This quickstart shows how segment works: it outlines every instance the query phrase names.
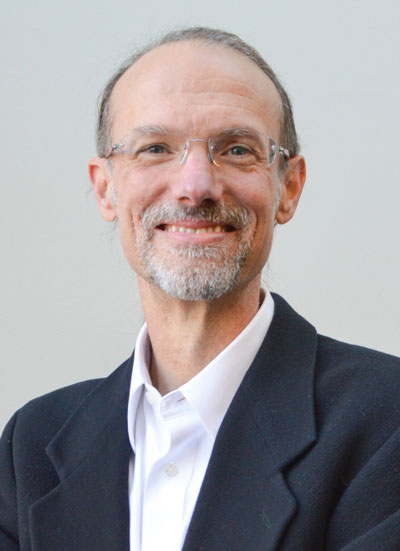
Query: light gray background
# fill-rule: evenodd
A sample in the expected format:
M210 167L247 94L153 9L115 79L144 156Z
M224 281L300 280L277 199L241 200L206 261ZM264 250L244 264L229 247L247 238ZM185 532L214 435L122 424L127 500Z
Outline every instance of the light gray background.
M97 95L108 76L133 47L174 26L199 24L220 27L237 33L260 50L288 87L308 166L308 180L296 217L289 225L279 228L267 277L271 288L283 294L299 312L316 325L321 333L396 354L400 353L399 324L399 105L400 92L399 57L400 4L395 0L284 1L231 1L202 0L194 4L181 0L164 2L104 1L63 2L3 0L1 14L1 225L1 361L0 429L14 410L33 397L74 381L105 375L130 354L142 317L134 277L123 261L118 244L118 232L102 222L89 189L86 162L94 152L93 133Z

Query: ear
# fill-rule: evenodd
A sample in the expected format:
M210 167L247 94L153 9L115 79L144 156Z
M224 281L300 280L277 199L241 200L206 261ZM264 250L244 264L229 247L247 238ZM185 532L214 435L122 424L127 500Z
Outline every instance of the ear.
M99 157L95 157L89 161L89 176L92 183L99 210L105 220L110 222L115 220L117 217L116 205L114 203L112 192L112 176L106 160Z
M277 223L284 224L292 218L295 212L304 186L306 175L306 167L304 158L301 156L296 156L288 160L289 165L283 174L281 186L282 185L280 202L275 217Z

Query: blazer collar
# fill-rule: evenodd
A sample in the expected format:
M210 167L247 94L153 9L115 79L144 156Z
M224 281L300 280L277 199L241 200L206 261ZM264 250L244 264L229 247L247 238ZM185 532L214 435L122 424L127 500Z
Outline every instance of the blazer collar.
M127 404L133 359L133 355L108 377L100 382L75 411L47 446L46 451L54 466L61 481L67 477L87 458L88 454L93 453L100 435L104 432L108 433L110 424L116 417L121 423L121 433L126 437L127 424L126 420L127 410ZM119 430L116 435L120 436Z
M317 333L314 327L292 309L284 299L277 294L273 294L276 307L272 324L251 368L248 372L241 389L265 442L270 449L277 467L281 470L316 441L316 426L314 412L314 382L317 347Z
M315 329L291 309L289 305L278 295L273 295L275 303L275 314L266 338L232 402L218 434L213 451L184 545L184 551L216 549L220 550L239 551L246 549L270 551L279 549L279 542L288 524L295 514L297 503L286 484L282 470L316 441L313 394L313 385L317 338Z

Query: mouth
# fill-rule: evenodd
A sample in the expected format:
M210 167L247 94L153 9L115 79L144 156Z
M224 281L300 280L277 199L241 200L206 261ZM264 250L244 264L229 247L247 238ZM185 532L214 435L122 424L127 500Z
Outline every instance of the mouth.
M225 203L217 204L212 203L197 207L193 207L185 205L165 204L166 205L152 204L143 211L141 218L141 224L147 240L151 240L157 234L165 243L181 245L221 246L227 244L233 239L243 238L252 221L251 213L243 207L226 205Z
M217 224L209 222L204 221L202 222L192 222L184 223L180 222L179 224L169 223L164 223L157 226L156 225L156 229L163 231L172 233L191 234L216 234L233 232L237 229L232 226L224 224Z

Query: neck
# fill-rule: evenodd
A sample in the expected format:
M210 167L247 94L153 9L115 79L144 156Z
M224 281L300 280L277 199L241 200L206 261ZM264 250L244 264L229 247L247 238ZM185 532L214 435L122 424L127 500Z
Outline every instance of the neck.
M210 301L184 301L171 297L153 285L148 283L139 277L138 281L142 304L152 347L152 355L150 374L153 385L163 394L170 392L188 381L198 373L238 336L255 315L260 305L260 277L245 287L231 292L216 300Z

